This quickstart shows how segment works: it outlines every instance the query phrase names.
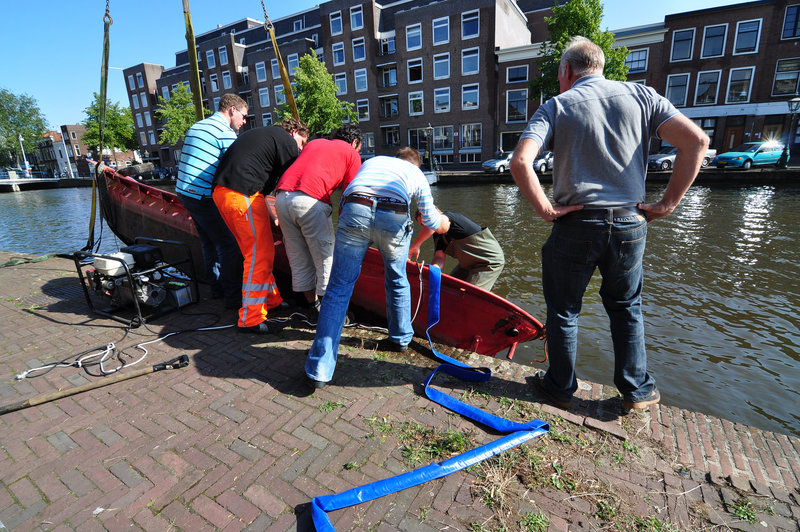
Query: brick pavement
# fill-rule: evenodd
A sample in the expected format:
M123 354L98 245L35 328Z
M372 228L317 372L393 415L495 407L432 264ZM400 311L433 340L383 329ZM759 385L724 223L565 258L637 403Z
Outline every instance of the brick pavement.
M190 367L151 374L0 416L0 521L9 530L168 530L311 530L309 503L314 496L338 492L426 464L411 462L409 455L425 446L417 439L426 430L464 434L472 447L498 438L423 398L419 386L434 365L419 343L407 356L375 352L374 342L381 334L352 328L345 333L335 385L306 396L299 379L314 330L295 324L276 337L260 338L227 330L182 333L146 346L148 366L187 353ZM799 530L800 513L800 439L658 404L643 413L619 417L619 399L609 387L581 381L580 399L569 413L540 402L525 384L534 368L458 352L450 353L493 368L492 383L473 389L445 381L443 388L494 413L522 420L538 417L551 424L552 432L479 466L363 505L334 512L330 517L338 530L536 530L532 518L543 515L551 530L630 529L656 523L674 529ZM0 406L98 380L77 367L59 368L35 378L13 380L24 369L66 359L113 342L129 361L142 356L133 346L173 331L233 323L235 316L215 301L205 300L127 332L120 323L89 314L72 261L59 258L0 267ZM0 265L18 256L0 252Z

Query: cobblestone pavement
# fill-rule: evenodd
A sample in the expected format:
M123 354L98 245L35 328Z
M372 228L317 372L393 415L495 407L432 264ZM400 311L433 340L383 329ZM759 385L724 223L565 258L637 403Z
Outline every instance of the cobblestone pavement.
M72 261L57 257L41 260L0 251L0 393L0 407L121 375L186 353L190 366L147 374L0 416L0 523L10 530L312 530L309 503L313 497L342 491L444 459L499 437L425 399L420 384L436 364L419 338L404 355L375 350L382 333L354 328L345 331L335 383L309 396L302 383L303 363L314 329L296 321L275 337L238 334L230 328L176 334L138 348L134 347L176 331L230 325L236 317L216 300L206 299L127 331L123 324L90 313ZM581 381L580 397L569 412L547 405L527 384L535 368L450 350L450 355L493 368L493 381L479 387L445 380L439 388L491 412L519 421L539 418L551 424L551 432L465 471L329 515L337 530L712 530L799 530L800 513L800 439L658 404L641 414L620 415L620 400L612 388ZM147 355L143 361L110 377L93 377L98 366L57 368L15 381L15 376L28 369L105 350L113 342L114 355L105 362L106 368Z

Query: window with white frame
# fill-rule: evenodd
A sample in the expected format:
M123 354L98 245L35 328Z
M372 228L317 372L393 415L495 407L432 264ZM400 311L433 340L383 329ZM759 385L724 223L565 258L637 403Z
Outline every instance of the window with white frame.
M140 145L147 145L147 140L145 131L141 131L139 135L140 137ZM76 156L80 155L78 146L76 144L75 146Z
M365 52L365 41L363 37L360 37L352 40L352 45L353 61L356 62L364 61L366 57Z
M298 54L289 54L287 58L288 74L290 75L294 75L296 70L299 66Z
M169 88L166 86L162 86L161 89L162 94L162 98L165 100L169 100L170 98Z
M392 87L397 85L397 69L395 65L390 65L388 66L380 67L381 86L385 88L388 87Z
M671 103L677 107L681 107L686 105L689 79L689 73L683 74L669 75L667 79L666 97Z
M381 97L379 100L381 118L391 118L399 115L399 101L397 95L391 95L393 96Z
M218 48L219 58L220 65L223 66L228 64L228 60L227 47L223 46Z
M480 23L479 14L479 10L462 13L461 20L462 39L474 38L479 36Z
M433 140L433 150L453 150L453 141L454 137L453 132L453 126L438 126L434 127Z
M432 20L432 29L433 43L434 45L447 44L449 41L449 17L443 17Z
M709 142L709 146L713 145L714 141L716 126L716 118L703 118L699 119L692 119L708 136L710 140Z
M479 73L479 48L462 49L462 75L467 75Z
M136 73L136 77L138 86L139 88L143 88L144 86L143 76L142 73L138 72L140 73Z
M462 151L460 157L460 162L480 162L480 149L482 145L482 123L468 123L460 125L460 150L471 150L466 153Z
M215 57L214 52L213 50L207 50L206 53L206 60L208 68L214 68L216 65Z
M137 126L140 128L144 127L143 121L141 113L136 113L135 117L136 119Z
M506 94L507 105L506 106L506 122L522 122L527 121L527 89L516 89L514 90L508 90Z
M406 27L406 50L409 51L421 49L422 45L421 24L417 23Z
M363 15L363 10L361 5L350 7L350 21L352 30L360 29L364 26Z
M226 89L231 89L232 85L230 73L229 71L223 71L222 76L223 84L223 88Z
M423 62L421 58L413 59L407 61L408 75L408 83L421 83L423 80Z
M215 92L219 91L218 78L216 74L212 74L209 76L209 80L211 87L211 92Z
M787 6L784 21L781 39L791 39L800 37L800 4Z
M399 146L400 142L400 137L399 126L394 125L390 126L382 126L381 131L383 135L384 146L389 147Z
M257 62L255 66L256 74L256 78L258 82L264 82L267 80L267 76L266 71L265 64L262 60L262 62Z
M727 24L722 24L720 25L708 26L704 28L704 32L703 43L701 53L701 58L719 57L724 54L725 43L727 31Z
M358 92L363 92L368 90L367 72L366 69L357 69L354 71L355 91Z
M695 105L713 105L717 103L719 83L721 72L720 70L700 72L699 71L695 93Z
M242 71L240 73L241 77L241 81L240 85L246 86L250 84L248 67L244 67Z
M134 90L136 88L134 78L132 74L130 75L128 75L128 85L130 90Z
M344 43L333 43L332 45L333 61L333 65L338 66L345 64L345 60Z
M415 91L408 94L409 110L409 115L419 115L424 113L423 92L421 91Z
M743 68L730 69L726 99L726 103L744 103L749 102L751 93L753 76L755 67L747 67Z
M146 111L144 114L145 125L148 127L151 127L152 125L152 121L151 116L149 111Z
M793 95L798 93L798 81L800 78L800 58L789 58L777 60L776 70L772 92L773 96L784 95Z
M153 131L149 129L148 134L151 146L152 145L156 144L156 139Z
M275 106L285 105L286 101L286 97L285 92L283 85L275 85L274 88L275 102Z
M139 102L138 95L134 93L131 97L132 104L134 109L138 109L139 107Z
M670 58L671 63L672 62L691 60L692 56L693 44L695 31L693 27L692 29L679 30L673 32L672 46Z
M70 133L70 137L74 140L78 139L77 138L77 135L75 131L71 131Z
M479 84L470 84L462 86L462 110L473 110L479 108Z
M408 128L408 135L409 139L408 146L415 149L419 151L427 151L427 139L426 128Z
M217 110L219 109L219 103L221 99L221 97L215 97L213 100L213 102L212 109Z
M272 118L272 114L270 113L263 113L261 116L262 121L262 125L265 127L270 126L273 124Z
M435 54L433 57L433 77L435 80L442 79L450 78L450 54L449 53Z
M508 66L506 73L506 82L511 83L524 82L528 80L528 65L520 65L516 66Z
M450 88L448 87L434 89L434 113L440 113L449 112L451 103L450 95Z
M302 31L304 27L304 23L303 19L301 19L293 21L293 31L296 32Z
M258 89L259 100L259 104L261 108L265 108L270 106L270 99L269 92L270 92L268 87L262 87Z
M143 108L148 106L148 99L145 92L141 92L139 96L140 104Z
M329 14L330 23L330 27L331 35L338 35L342 33L342 19L340 10Z
M380 55L387 55L395 53L395 36L383 38L380 41Z
M737 22L735 40L733 54L735 55L742 54L757 53L760 39L761 20L755 20L741 21Z
M640 49L636 50L630 50L626 58L625 63L629 69L629 73L645 72L647 69L648 55L649 49Z
M361 152L362 154L366 155L375 154L375 137L373 132L365 132L363 135L363 140Z
M369 99L360 99L356 101L356 109L358 116L359 121L369 121Z
M271 70L272 76L274 80L280 79L280 70L279 63L276 57L275 59L271 59Z
M347 93L347 82L346 73L335 73L334 78L335 84L337 88L337 95L342 95Z

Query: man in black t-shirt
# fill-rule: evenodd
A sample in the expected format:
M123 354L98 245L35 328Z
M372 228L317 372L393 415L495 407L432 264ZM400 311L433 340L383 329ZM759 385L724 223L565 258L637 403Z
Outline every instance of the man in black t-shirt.
M420 247L424 241L433 236L434 240L434 257L432 264L441 268L444 264L446 254L458 260L458 264L449 275L489 291L503 270L505 262L503 251L488 227L482 227L460 213L449 211L443 212L451 221L450 230L444 234L435 234L423 226L420 233L410 247L408 256L412 260L418 260ZM417 210L417 222L420 215Z

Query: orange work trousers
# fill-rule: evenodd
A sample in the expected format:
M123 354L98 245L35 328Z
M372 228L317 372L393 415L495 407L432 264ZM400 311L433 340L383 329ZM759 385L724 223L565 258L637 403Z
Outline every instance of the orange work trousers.
M225 187L217 185L214 189L212 197L223 219L235 237L244 258L244 268L242 290L242 307L239 311L239 327L256 326L267 319L268 310L279 306L282 302L273 273L273 264L275 251L270 218L265 198L261 193L248 196Z

